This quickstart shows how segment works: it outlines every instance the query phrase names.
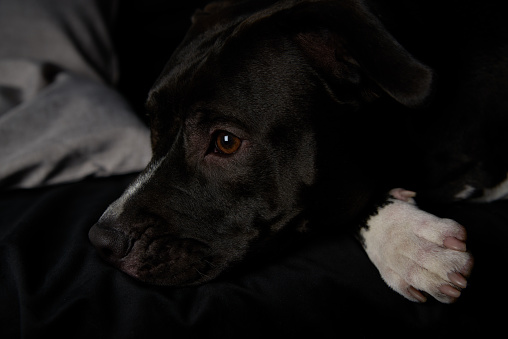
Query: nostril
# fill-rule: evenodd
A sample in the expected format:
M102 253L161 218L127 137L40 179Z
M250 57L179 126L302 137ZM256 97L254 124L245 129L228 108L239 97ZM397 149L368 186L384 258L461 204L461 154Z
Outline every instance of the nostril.
M130 240L123 232L110 228L101 227L96 224L90 229L89 234L89 239L99 252L105 259L116 260L123 258L128 252L130 247Z

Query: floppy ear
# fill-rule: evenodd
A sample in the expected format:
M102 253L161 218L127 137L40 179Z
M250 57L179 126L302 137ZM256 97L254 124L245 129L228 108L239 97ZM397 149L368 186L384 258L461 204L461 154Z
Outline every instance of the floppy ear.
M207 5L202 9L196 10L191 18L192 24L196 24L202 21L207 21L210 17L219 13L228 7L233 3L231 0L225 0L219 1L212 2Z
M354 67L358 67L382 89L397 101L407 106L414 107L423 104L430 95L433 78L433 73L431 69L417 60L403 47L396 40L385 28L378 18L373 15L361 0L289 0L278 2L273 6L245 21L242 25L251 25L267 20L274 20L291 34L296 42L315 65L337 77L352 76Z
M357 63L365 74L373 80L381 88L401 104L412 107L423 104L431 93L431 87L433 80L433 73L431 69L417 60L404 48L395 39L361 1L303 1L285 14L294 28L305 22L307 27L307 31L296 34L296 41L309 56L318 64L328 70L344 69L344 64ZM322 29L319 31L309 31L311 25Z
M218 0L208 4L202 9L196 10L191 18L192 26L190 29L194 34L199 34L211 29L218 24L228 25L249 13L243 13L250 8L242 5L242 2L235 0Z

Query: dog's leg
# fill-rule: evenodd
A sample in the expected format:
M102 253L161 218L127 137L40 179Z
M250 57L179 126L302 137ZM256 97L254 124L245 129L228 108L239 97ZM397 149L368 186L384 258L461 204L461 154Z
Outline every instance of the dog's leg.
M365 249L369 257L378 269L382 277L389 286L410 300L422 302L426 301L426 297L422 292L428 293L438 300L447 303L453 302L460 296L461 290L467 286L466 278L472 269L472 257L466 250L466 233L464 228L453 220L440 218L419 209L413 199L415 193L401 189L392 189L387 203L379 209L377 214L368 219L367 226L359 232L363 238Z

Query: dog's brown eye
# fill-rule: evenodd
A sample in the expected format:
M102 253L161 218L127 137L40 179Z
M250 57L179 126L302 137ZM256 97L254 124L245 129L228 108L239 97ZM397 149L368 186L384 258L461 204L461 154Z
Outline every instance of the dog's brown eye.
M242 140L234 135L228 132L221 132L217 134L215 144L216 152L228 155L235 153L239 148L242 142Z

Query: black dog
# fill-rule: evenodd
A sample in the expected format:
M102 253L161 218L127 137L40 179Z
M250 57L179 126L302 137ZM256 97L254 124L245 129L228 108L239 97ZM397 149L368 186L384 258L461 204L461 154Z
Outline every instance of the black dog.
M153 159L137 180L112 204L90 232L90 239L105 259L141 281L164 285L188 285L206 282L286 230L300 232L315 215L329 224L354 230L386 283L410 300L425 301L424 292L443 302L452 302L459 296L472 267L472 258L466 249L464 228L451 220L439 218L416 207L414 190L418 192L418 205L466 200L487 201L503 197L508 191L505 179L508 171L508 141L504 130L507 122L508 34L502 18L483 10L494 5L482 0L481 4L452 1L433 6L431 1L391 1L388 7L380 1L343 0L255 0L217 2L194 14L192 27L151 90L147 104L152 130Z

